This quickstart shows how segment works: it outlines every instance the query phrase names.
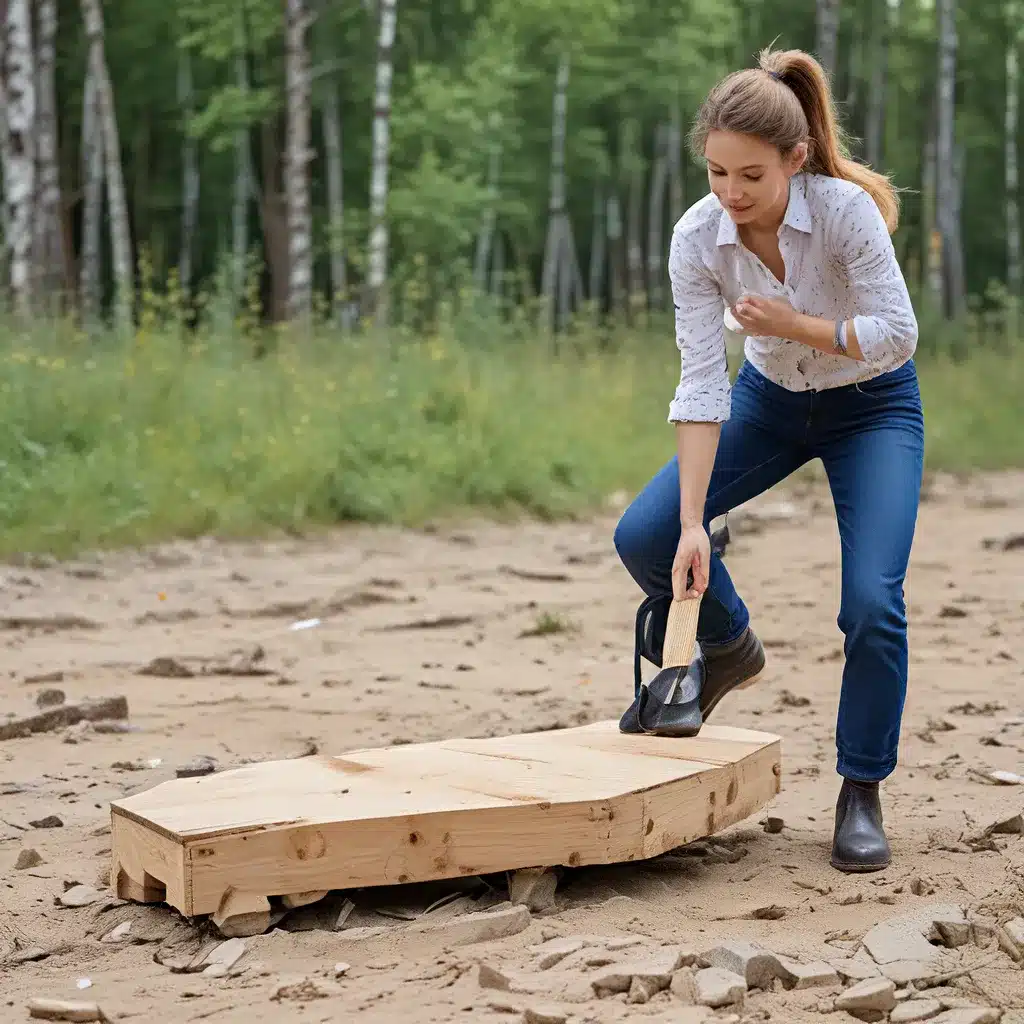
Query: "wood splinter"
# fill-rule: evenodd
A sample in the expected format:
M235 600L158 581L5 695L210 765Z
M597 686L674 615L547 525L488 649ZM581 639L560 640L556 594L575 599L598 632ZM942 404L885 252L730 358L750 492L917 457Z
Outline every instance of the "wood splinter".
M246 937L262 934L271 926L271 910L269 900L264 896L241 892L229 887L222 898L218 909L212 916L212 921L224 938Z

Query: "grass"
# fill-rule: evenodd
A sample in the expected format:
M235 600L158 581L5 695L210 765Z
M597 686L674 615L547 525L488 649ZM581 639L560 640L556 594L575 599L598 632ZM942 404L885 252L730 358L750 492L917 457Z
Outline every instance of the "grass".
M610 342L584 330L562 343L560 354L515 327L478 320L437 330L427 339L346 338L326 332L304 340L281 337L259 358L246 338L199 336L184 342L174 329L146 329L126 343L52 328L29 335L0 334L0 556L42 552L62 557L86 550L209 534L237 539L281 531L297 534L346 520L419 525L433 518L470 510L497 515L524 512L543 517L587 514L617 490L634 491L673 452L674 438L665 415L679 369L669 327ZM928 464L931 469L993 469L1024 464L1024 450L1018 440L1024 360L979 347L968 359L919 358L928 430Z

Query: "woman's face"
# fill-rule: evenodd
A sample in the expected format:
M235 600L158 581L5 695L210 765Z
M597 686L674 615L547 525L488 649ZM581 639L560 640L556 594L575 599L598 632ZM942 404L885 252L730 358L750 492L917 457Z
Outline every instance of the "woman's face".
M790 155L783 157L776 147L755 136L715 129L709 133L705 146L709 182L712 190L737 226L771 218L787 208L789 179L801 169L807 154L807 143L800 143Z

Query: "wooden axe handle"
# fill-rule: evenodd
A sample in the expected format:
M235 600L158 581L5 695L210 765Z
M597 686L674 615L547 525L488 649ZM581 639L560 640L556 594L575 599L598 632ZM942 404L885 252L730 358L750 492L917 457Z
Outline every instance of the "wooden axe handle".
M670 606L667 622L662 657L662 668L674 668L688 666L694 657L698 619L701 603L701 596L680 600L673 600Z

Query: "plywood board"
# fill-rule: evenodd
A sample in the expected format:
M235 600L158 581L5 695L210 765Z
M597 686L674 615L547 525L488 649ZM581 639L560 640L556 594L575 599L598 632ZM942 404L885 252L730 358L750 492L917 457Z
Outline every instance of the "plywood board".
M644 859L714 833L757 812L780 791L782 741L769 733L706 725L698 737L680 739L621 734L614 720L573 728L482 739L457 739L253 764L204 777L174 780L112 803L112 878L121 897L141 901L166 901L188 917L216 912L227 897L253 900L299 892L425 881L536 866L604 864Z

